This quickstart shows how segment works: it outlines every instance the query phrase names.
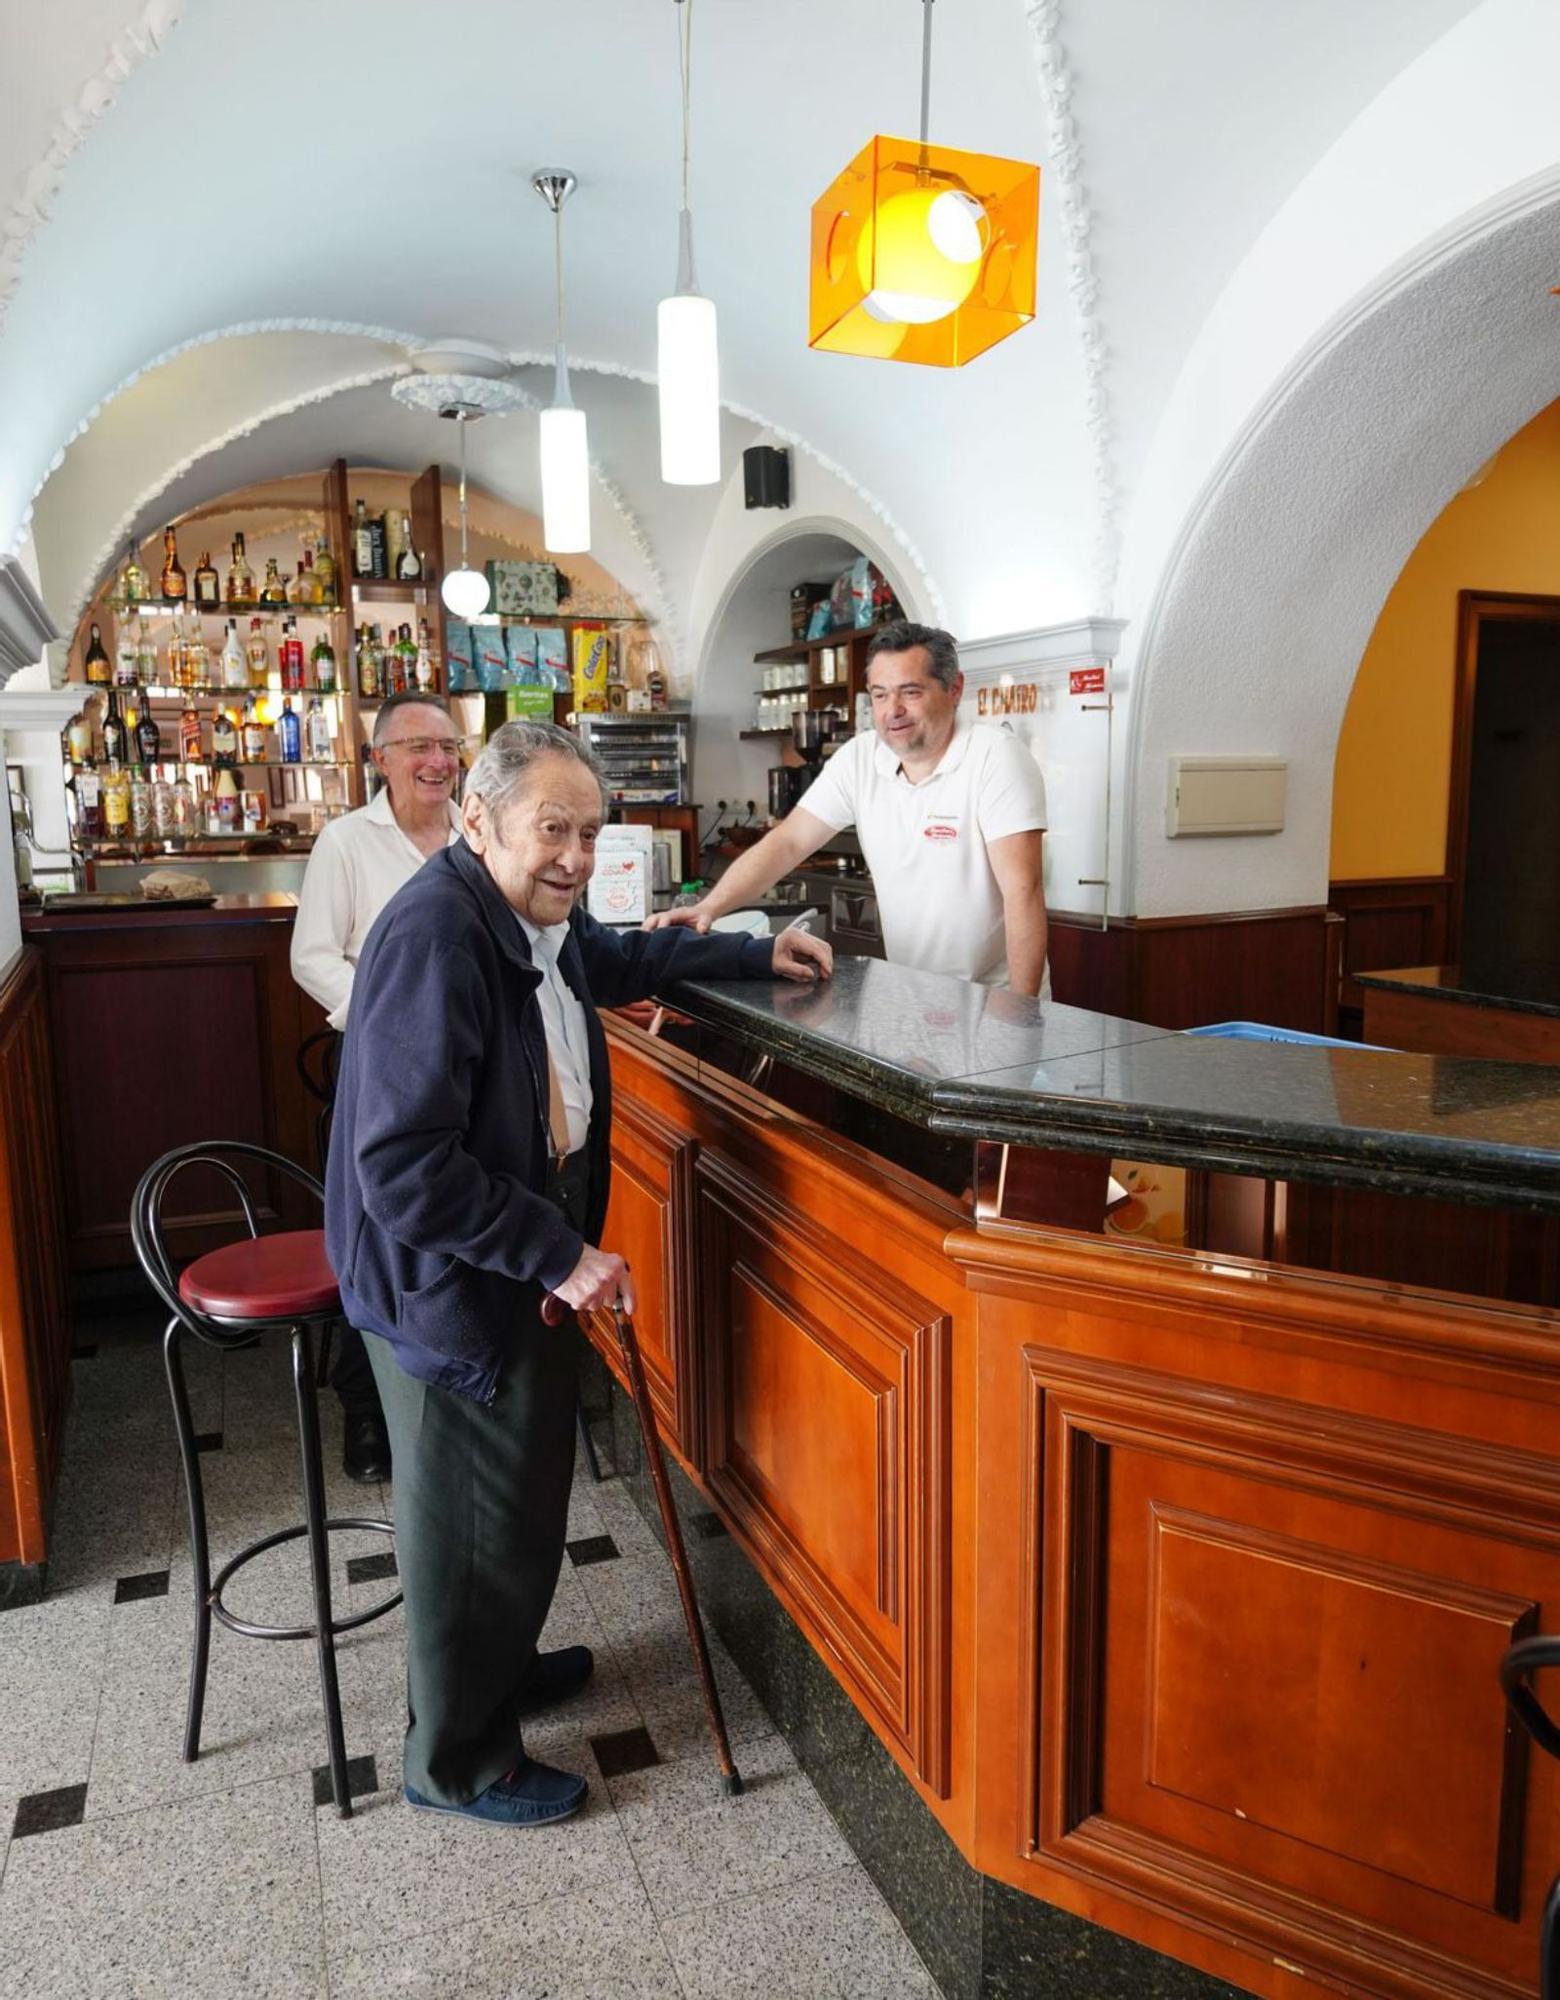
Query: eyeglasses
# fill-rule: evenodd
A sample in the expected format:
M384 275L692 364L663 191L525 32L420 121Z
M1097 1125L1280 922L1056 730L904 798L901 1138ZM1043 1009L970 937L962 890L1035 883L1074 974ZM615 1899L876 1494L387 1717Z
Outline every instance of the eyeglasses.
M395 739L380 742L375 747L383 752L402 747L415 756L425 756L441 751L456 757L471 739L451 736L447 737L415 737Z

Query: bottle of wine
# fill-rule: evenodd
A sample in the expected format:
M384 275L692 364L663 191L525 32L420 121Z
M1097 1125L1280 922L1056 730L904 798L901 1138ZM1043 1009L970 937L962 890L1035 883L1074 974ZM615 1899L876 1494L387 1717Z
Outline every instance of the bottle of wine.
M248 608L256 602L254 576L246 555L244 535L240 531L233 537L230 567L226 585L227 604L234 608Z
M292 707L290 696L284 696L282 711L278 725L281 758L282 762L297 763L301 761L301 735L299 719Z
M334 651L327 634L322 632L317 638L311 652L310 659L315 686L320 693L333 693L336 688L336 664Z
M218 572L212 564L209 552L202 552L194 577L194 598L196 606L201 609L216 610L220 608L220 593Z
M165 558L161 578L162 597L166 603L184 603L188 593L188 579L178 557L175 528L170 525L165 528L164 537Z
M135 742L140 764L151 768L161 761L161 741L159 728L152 714L149 698L143 690L135 730Z
M89 764L84 764L74 775L71 781L76 800L76 820L78 831L82 839L88 842L101 839L103 834L102 791L101 780L96 770Z
M412 691L416 685L417 647L411 635L410 622L403 622L400 627L397 648L399 661L398 674L398 685L404 691Z
M372 542L365 501L361 497L356 501L353 532L353 570L355 575L362 578L372 577Z
M117 690L111 686L107 694L107 706L102 727L104 758L110 767L123 765L126 760L128 734L118 706Z
M244 648L238 637L236 620L228 619L221 661L221 681L224 688L241 689L248 685L248 663Z
M105 685L112 680L112 669L106 652L102 644L100 629L95 622L89 629L89 642L84 658L84 677L90 683Z
M267 606L281 606L288 602L289 595L288 587L280 576L277 559L273 556L266 559L266 570L260 594L260 603Z

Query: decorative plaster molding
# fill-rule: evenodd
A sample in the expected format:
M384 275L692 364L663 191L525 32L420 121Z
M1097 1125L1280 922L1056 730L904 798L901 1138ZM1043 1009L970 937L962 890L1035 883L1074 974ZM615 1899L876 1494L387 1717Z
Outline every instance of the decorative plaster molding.
M44 657L46 646L60 636L29 574L15 557L0 558L0 689L21 669L35 664Z
M20 690L0 689L0 733L32 731L60 734L81 704L85 691L80 684L70 686Z
M59 113L45 155L23 177L20 189L0 217L0 326L19 283L27 249L49 218L67 165L85 141L91 129L112 107L124 82L160 49L180 19L183 0L146 0L135 19L109 45L99 69L83 83L74 101Z
M1060 34L1064 0L1025 0L1025 11L1035 47L1037 73L1046 108L1050 145L1050 172L1056 193L1066 251L1067 282L1076 315L1084 375L1084 416L1090 447L1095 494L1095 538L1091 564L1093 596L1101 612L1108 614L1113 604L1121 551L1120 488L1115 455L1114 420L1109 383L1110 354L1098 309L1099 288L1091 248L1092 216L1082 177L1082 150L1072 109L1073 77Z
M1119 650L1125 620L1098 617L964 642L959 647L960 664L966 678L978 685L999 679L1003 674L1061 671L1113 662ZM1114 684L1120 693L1119 677Z

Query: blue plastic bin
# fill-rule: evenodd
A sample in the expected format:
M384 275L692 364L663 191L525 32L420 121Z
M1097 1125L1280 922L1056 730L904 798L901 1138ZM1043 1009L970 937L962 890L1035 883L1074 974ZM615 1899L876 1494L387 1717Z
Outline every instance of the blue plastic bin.
M1349 1050L1380 1050L1381 1046L1248 1021L1232 1021L1205 1025L1181 1032L1190 1036L1207 1037L1312 1046Z

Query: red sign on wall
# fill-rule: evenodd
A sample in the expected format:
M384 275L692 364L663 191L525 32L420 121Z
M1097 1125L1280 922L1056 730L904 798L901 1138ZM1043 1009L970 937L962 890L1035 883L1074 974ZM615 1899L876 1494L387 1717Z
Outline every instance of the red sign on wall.
M1104 692L1106 667L1101 665L1071 671L1069 675L1069 690L1072 695L1078 695Z

